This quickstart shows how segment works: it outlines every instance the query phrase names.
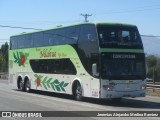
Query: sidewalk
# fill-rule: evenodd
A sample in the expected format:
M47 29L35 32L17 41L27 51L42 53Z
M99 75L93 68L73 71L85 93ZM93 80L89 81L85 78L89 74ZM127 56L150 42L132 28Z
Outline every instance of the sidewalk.
M8 74L3 74L5 75L0 75L0 80L3 79L4 80L8 80Z
M160 97L160 89L152 88L151 89L147 89L147 95L150 96L156 96Z

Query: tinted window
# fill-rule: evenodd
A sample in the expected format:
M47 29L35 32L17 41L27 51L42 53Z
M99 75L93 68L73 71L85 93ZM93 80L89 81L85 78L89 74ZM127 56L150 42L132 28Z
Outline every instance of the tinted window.
M78 39L79 30L78 26L72 26L74 27L69 27L56 29L50 30L39 32L33 33L22 35L17 36L15 37L11 37L11 42L10 40L11 48L11 49L24 48L39 47L46 46L57 45L72 44L76 44Z
M76 26L72 27L66 28L66 39L67 43L72 44L73 44L77 43L78 37L78 32L79 34L78 27L79 26Z
M16 41L17 39L17 48L24 48L25 36L26 35L19 35L21 36L17 37Z
M44 40L43 39L43 32L37 32L39 33L34 33L33 36L33 41L35 42L33 42L35 47L42 46L46 44Z
M93 25L82 25L80 31L80 38L79 36L80 41L84 42L87 41L96 41L96 33L95 26Z
M70 59L40 59L38 60L30 60L30 64L32 69L35 73L43 73L58 74L68 74L75 75L77 73L76 70L76 69Z
M17 37L11 37L10 40L10 49L16 49L17 47Z
M96 28L98 28L98 35L101 48L102 47L106 47L115 48L115 47L122 48L143 48L142 42L138 31L136 27L134 26L126 26L110 25L100 25Z
M45 40L48 44L49 45L54 45L55 38L55 34L53 30L48 30L50 31L45 31L44 34L44 42Z
M102 74L101 74L103 79L120 79L124 80L133 79L144 79L146 78L145 63L145 58L144 54L136 53L112 53L108 54L102 53L102 61L101 65L102 67L102 71L101 69Z
M66 44L65 37L66 39L65 31L66 33L66 29L64 29L60 28L62 29L57 29L56 32L55 40L56 44Z
M31 48L33 45L33 37L32 39L33 34L26 34L25 36L24 47L27 48Z

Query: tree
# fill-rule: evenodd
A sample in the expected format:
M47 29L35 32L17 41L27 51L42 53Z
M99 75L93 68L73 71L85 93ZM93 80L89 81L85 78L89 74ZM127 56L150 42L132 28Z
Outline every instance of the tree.
M148 70L147 77L152 78L153 78L154 83L155 81L157 81L155 82L160 81L160 58L154 55L150 55L146 57L147 67L148 65Z
M2 54L0 52L0 72L6 72L7 70L6 63L4 59Z
M160 82L160 58L157 59L157 64L155 68L155 80Z
M4 42L6 43L2 45L1 48L1 52L6 62L8 62L8 52L9 46L7 42Z
M0 53L0 72L8 72L8 50L9 46L7 42L1 46Z

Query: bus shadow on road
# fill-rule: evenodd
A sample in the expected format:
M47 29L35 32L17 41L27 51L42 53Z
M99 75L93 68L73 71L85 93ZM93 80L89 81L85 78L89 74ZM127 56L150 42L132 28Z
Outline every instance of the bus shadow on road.
M133 108L146 109L146 110L153 109L151 110L156 109L154 110L159 109L160 109L160 102L154 102L150 101L138 100L133 98L133 99L122 98L122 100L118 102L117 102L110 100L105 100L93 99L95 100L88 98L84 100L88 101L86 102L90 102L96 104L107 106L123 107L129 108Z
M110 106L131 108L135 108L146 109L146 110L153 109L151 110L156 109L154 110L159 109L160 109L160 101L158 102L147 101L136 99L132 98L134 99L127 98L129 99L125 98L122 98L122 100L118 102L113 101L109 99L102 99L86 98L82 98L84 99L80 102L85 102L99 105ZM59 98L71 100L74 100L72 95L63 94L50 92L35 90L31 90L30 93L35 94L37 94L45 96L49 96ZM18 91L20 92L22 91L16 90L14 91Z
M46 91L36 90L30 90L30 92L29 93L41 95L45 96L49 96L54 97L68 99L73 100L73 97L71 95L59 93L50 92ZM23 92L25 92L17 89L12 89L15 91Z

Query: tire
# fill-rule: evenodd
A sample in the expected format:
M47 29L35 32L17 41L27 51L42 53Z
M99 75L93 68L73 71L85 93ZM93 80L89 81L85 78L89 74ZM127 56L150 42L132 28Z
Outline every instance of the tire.
M19 82L19 90L24 91L24 83L21 79Z
M24 88L26 92L30 92L30 84L28 78L25 82Z
M82 100L82 90L81 86L79 82L77 82L74 90L74 96L75 100L80 101Z

